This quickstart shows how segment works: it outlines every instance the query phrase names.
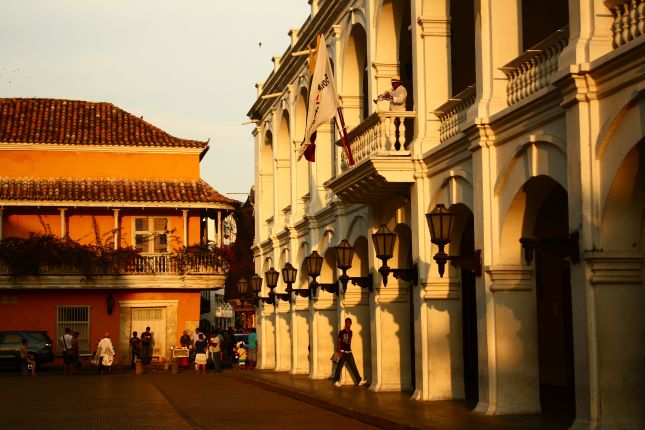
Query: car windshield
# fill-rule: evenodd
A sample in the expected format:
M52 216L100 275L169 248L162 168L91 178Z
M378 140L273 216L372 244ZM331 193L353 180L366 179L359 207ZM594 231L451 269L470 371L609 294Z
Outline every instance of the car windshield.
M49 336L48 336L46 332L29 332L28 335L35 340L42 342L50 342Z

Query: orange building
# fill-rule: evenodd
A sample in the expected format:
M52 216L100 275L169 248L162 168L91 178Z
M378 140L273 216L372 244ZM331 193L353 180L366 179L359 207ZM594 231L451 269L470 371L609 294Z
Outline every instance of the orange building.
M22 247L42 247L50 238L49 260L8 262L10 256L0 263L0 329L45 330L56 340L67 326L79 332L81 352L90 352L105 331L109 331L122 363L128 359L128 341L132 331L142 332L149 325L155 336L154 356L169 358L169 348L177 343L184 329L192 330L199 324L200 290L223 288L227 267L222 241L222 221L238 203L221 195L200 178L200 161L209 148L207 142L177 138L111 104L68 100L0 98L0 241ZM73 252L76 248L101 254L89 264L87 258L58 255ZM215 243L206 244L208 224L216 225ZM16 240L34 237L33 241Z

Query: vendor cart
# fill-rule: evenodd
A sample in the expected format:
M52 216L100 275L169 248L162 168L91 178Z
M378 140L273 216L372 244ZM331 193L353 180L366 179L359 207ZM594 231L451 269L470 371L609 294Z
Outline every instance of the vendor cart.
M189 359L190 355L190 350L187 348L172 348L171 353L172 359L178 361L178 366L182 368L190 368L190 363Z

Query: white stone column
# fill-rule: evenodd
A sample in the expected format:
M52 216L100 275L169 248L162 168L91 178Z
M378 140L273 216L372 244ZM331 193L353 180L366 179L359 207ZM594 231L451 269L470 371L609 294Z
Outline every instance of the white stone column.
M541 412L540 399L537 330L537 308L533 267L529 266L489 266L486 270L490 280L488 287L490 294L487 302L486 318L489 331L487 335L490 342L488 346L489 398L486 413L498 415L509 414L532 414Z
M188 222L189 224L188 217L188 210L182 210L183 218L183 246L186 247L188 246Z
M277 300L275 308L276 318L276 371L291 371L292 365L291 359L292 357L292 342L293 344L291 326L292 324L290 310L290 303L279 299L275 299Z
M434 115L425 115L447 101L451 94L451 22L448 9L449 1L441 2L425 2L423 14L418 17L416 30L413 34L416 48L413 52L416 82L432 82L432 85L417 84L414 88L414 99L417 105L417 125L419 132L418 136L427 139L430 147L440 144L439 135L440 120ZM430 148L418 146L419 155Z
M520 2L516 0L482 0L475 3L475 16L480 15L476 22L475 34L480 36L475 38L476 64L476 87L477 101L469 111L469 118L473 117L486 118L491 116L507 106L507 78L499 68L520 55L521 51L521 19Z
M59 208L60 216L60 235L63 240L64 240L67 234L66 225L66 220L65 213L67 209L68 208Z
M223 233L221 211L217 211L217 227L216 244L218 248L222 246L223 238L222 239Z
M332 362L330 359L336 348L336 336L338 331L337 322L335 295L324 291L318 288L317 295L311 302L311 309L312 316L310 328L311 336L311 357L310 378L315 379L325 379L332 376Z
M119 241L120 237L119 233L120 229L119 222L119 215L120 209L113 209L113 216L114 220L113 229L113 234L114 248L115 250L119 248Z
M309 299L296 296L293 300L292 311L292 369L291 373L296 374L309 374L309 368L310 343L309 338Z
M459 278L450 278L447 272L444 278L434 277L428 280L423 292L425 309L428 338L422 340L427 343L426 349L427 361L419 364L427 367L427 382L424 380L423 400L441 400L464 399L464 391L462 317L459 284Z

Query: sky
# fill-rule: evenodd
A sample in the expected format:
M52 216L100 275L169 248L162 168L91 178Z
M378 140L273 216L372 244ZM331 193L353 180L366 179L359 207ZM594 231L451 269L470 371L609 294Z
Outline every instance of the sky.
M272 56L281 56L290 44L289 29L301 27L311 10L306 0L42 0L0 0L0 97L38 97L110 102L177 137L205 141L210 138L210 149L201 164L201 177L222 194L243 202L253 183L253 125L242 125L257 95L255 83L266 79L273 69Z

